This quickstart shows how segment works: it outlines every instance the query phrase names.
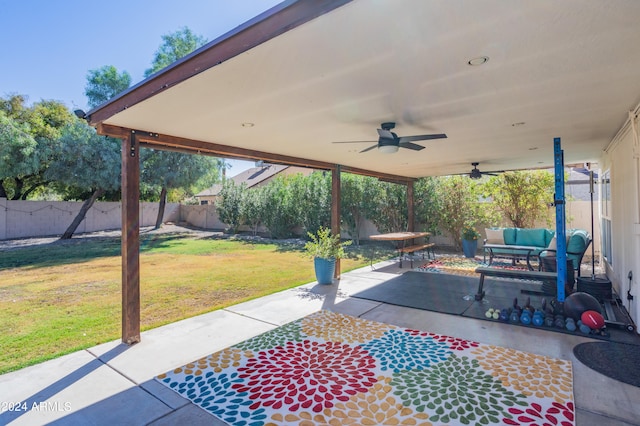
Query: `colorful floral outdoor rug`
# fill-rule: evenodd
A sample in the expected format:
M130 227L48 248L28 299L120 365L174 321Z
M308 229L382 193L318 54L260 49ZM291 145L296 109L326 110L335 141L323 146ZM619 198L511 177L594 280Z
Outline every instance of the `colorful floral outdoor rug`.
M157 380L230 425L477 425L541 425L574 425L575 408L573 398L571 362L456 338L374 322L327 311L313 314L159 376Z
M478 275L474 270L480 266L489 266L483 260L482 256L477 256L473 258L467 258L462 256L448 255L438 255L435 259L431 260L416 268L414 270L421 272L442 273L477 277ZM514 266L510 260L494 259L490 267L513 269L527 270L526 262L521 261Z

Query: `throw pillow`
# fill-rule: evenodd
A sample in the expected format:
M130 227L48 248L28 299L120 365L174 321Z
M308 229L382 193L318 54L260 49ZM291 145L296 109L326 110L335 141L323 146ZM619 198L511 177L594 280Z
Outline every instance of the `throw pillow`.
M504 244L504 240L503 231L502 229L490 229L486 228L485 231L486 236L488 245L489 244Z
M557 250L557 243L555 235L551 240L548 246L547 245L547 249L552 250Z

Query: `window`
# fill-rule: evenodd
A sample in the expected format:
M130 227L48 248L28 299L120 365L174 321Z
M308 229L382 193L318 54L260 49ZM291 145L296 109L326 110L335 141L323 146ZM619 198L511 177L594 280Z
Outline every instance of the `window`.
M208 204L208 200L201 200L200 203L200 205L206 205Z

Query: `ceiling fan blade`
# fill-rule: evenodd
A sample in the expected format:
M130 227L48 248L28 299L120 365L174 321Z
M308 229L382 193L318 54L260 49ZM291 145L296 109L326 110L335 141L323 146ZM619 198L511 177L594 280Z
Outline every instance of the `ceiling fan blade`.
M377 131L379 135L381 138L395 140L396 138L392 132L388 130L381 129L377 129Z
M483 175L494 176L498 176L498 174L497 173L487 172L482 172Z
M400 143L407 142L419 141L424 140L429 140L436 139L447 138L447 134L427 134L429 135L424 135L404 136L399 138Z
M425 147L420 145L409 142L400 142L398 147L405 148L417 151L424 149Z
M360 143L376 143L376 141L370 140L366 141L334 141L331 143L338 144L343 144Z
M372 146L364 149L359 152L359 153L363 153L374 149L378 147L378 144L376 144Z

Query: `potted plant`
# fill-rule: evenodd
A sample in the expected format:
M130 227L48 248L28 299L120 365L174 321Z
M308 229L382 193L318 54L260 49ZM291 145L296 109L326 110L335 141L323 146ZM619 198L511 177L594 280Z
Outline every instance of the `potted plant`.
M479 239L480 235L475 229L472 225L466 225L463 229L461 234L462 240L462 246L465 257L470 258L474 258L477 250L478 237Z
M344 247L352 243L350 241L340 242L340 235L333 235L328 228L321 227L315 234L308 232L310 240L305 245L306 254L314 259L314 268L317 280L319 284L332 284L335 273L335 269L336 259L342 258L345 254Z

